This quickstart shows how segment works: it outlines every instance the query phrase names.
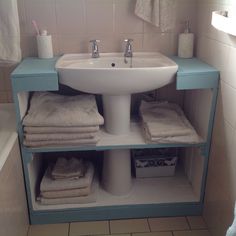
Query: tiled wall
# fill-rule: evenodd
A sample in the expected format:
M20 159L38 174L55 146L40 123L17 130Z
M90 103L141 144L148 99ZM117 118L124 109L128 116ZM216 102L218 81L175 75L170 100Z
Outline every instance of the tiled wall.
M236 8L236 0L198 0L198 56L205 61L219 69L221 73L221 83L219 94L213 136L209 168L207 184L207 188L205 202L204 216L213 235L216 236L224 236L227 227L232 223L234 202L236 199L236 108L236 37L218 31L211 26L211 12L215 10L222 10Z
M65 53L70 53L89 52L89 39L101 39L100 48L100 52L119 52L123 50L123 40L126 38L134 38L134 51L160 51L168 55L176 54L177 42L177 35L179 31L183 29L183 21L189 18L194 32L196 28L196 0L174 0L176 8L174 13L176 17L176 26L172 31L165 33L161 33L159 29L154 27L143 21L134 15L134 8L136 0L18 0L18 4L21 30L21 40L23 56L35 56L37 55L34 31L31 22L33 19L37 21L40 27L46 29L52 34L53 42L54 54L59 55ZM0 102L10 102L10 89L8 85L1 86L2 83L9 84L8 73L2 74L0 66Z

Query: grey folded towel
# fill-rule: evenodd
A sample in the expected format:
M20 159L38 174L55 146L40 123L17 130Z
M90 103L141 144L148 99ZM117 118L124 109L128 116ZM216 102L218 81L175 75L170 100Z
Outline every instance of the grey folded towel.
M97 196L98 186L99 186L97 178L94 178L93 182L92 183L91 192L89 195L85 196L73 197L55 198L51 198L39 197L41 204L45 205L49 205L66 204L84 204L89 203L96 202Z
M26 133L24 134L25 138L25 140L30 141L60 141L73 140L88 139L92 139L96 137L97 135L97 133L93 133L95 132L91 133L63 133L45 134L32 134Z
M78 126L72 127L74 126L68 127L58 127L54 126L50 127L40 126L42 127L32 126L26 126L24 127L24 131L25 133L36 134L45 134L70 133L91 133L96 132L99 130L99 126L92 126L76 127Z
M35 92L31 98L29 111L23 120L23 126L44 126L48 127L61 126L63 127L68 126L68 127L75 126L94 126L103 125L104 121L103 117L98 113L96 101L94 95L63 96L63 95L54 94L49 92Z
M51 191L69 190L72 189L85 188L91 186L92 181L94 174L94 167L92 163L90 161L88 164L87 170L85 173L83 178L76 179L70 180L53 180L51 176L51 167L48 167L44 175L40 185L40 192Z
M53 179L63 179L74 178L78 178L83 176L85 172L87 167L85 163L84 163L82 159L71 157L73 158L67 159L68 158L59 157L56 162L52 170L51 175Z
M96 145L96 144L99 140L99 138L97 137L93 138L87 139L67 140L57 140L39 141L30 141L24 140L23 143L25 146L30 147L36 147L53 146L82 146L86 145L88 146L92 145Z

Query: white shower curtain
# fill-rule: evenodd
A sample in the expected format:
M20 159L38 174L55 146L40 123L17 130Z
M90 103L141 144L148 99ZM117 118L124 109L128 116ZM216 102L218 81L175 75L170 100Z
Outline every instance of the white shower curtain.
M20 38L19 16L18 15L17 0L0 0L0 63L8 62L12 63L19 62L21 59Z

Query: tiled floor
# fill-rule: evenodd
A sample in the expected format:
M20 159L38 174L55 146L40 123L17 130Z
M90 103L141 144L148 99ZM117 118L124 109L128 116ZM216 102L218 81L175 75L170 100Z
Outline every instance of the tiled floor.
M207 229L204 220L199 216L190 216L188 217L180 217L158 218L137 219L119 220L103 221L83 222L75 222L66 224L44 225L34 225L29 228L28 236L70 236L93 235L97 235L106 236L110 235L121 236L211 236Z

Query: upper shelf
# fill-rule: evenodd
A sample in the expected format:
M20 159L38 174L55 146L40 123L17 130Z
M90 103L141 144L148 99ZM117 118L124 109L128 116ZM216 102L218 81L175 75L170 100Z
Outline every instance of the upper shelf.
M21 62L11 75L12 84L13 88L13 92L34 91L53 91L58 90L58 75L55 69L55 64L58 58L48 59L30 58L26 58ZM177 89L199 89L214 88L218 87L219 73L216 69L209 65L203 62L196 58L184 59L176 57L171 57L178 65L178 70L176 78L177 82Z
M212 19L211 24L217 29L224 32L229 34L232 35L236 36L236 27L235 29L236 21L236 17L230 16L229 12L227 11L213 11L212 14Z
M207 143L199 136L199 142L194 144L180 143L147 143L143 134L142 128L140 123L136 121L131 121L131 129L129 134L121 135L114 135L107 133L103 127L100 131L100 141L96 145L92 146L72 146L64 147L66 146L58 147L60 146L54 147L27 148L23 147L26 151L34 153L41 152L39 153L46 152L54 152L71 151L96 150L96 151L116 149L137 149L154 148L158 148L181 147L202 147Z

